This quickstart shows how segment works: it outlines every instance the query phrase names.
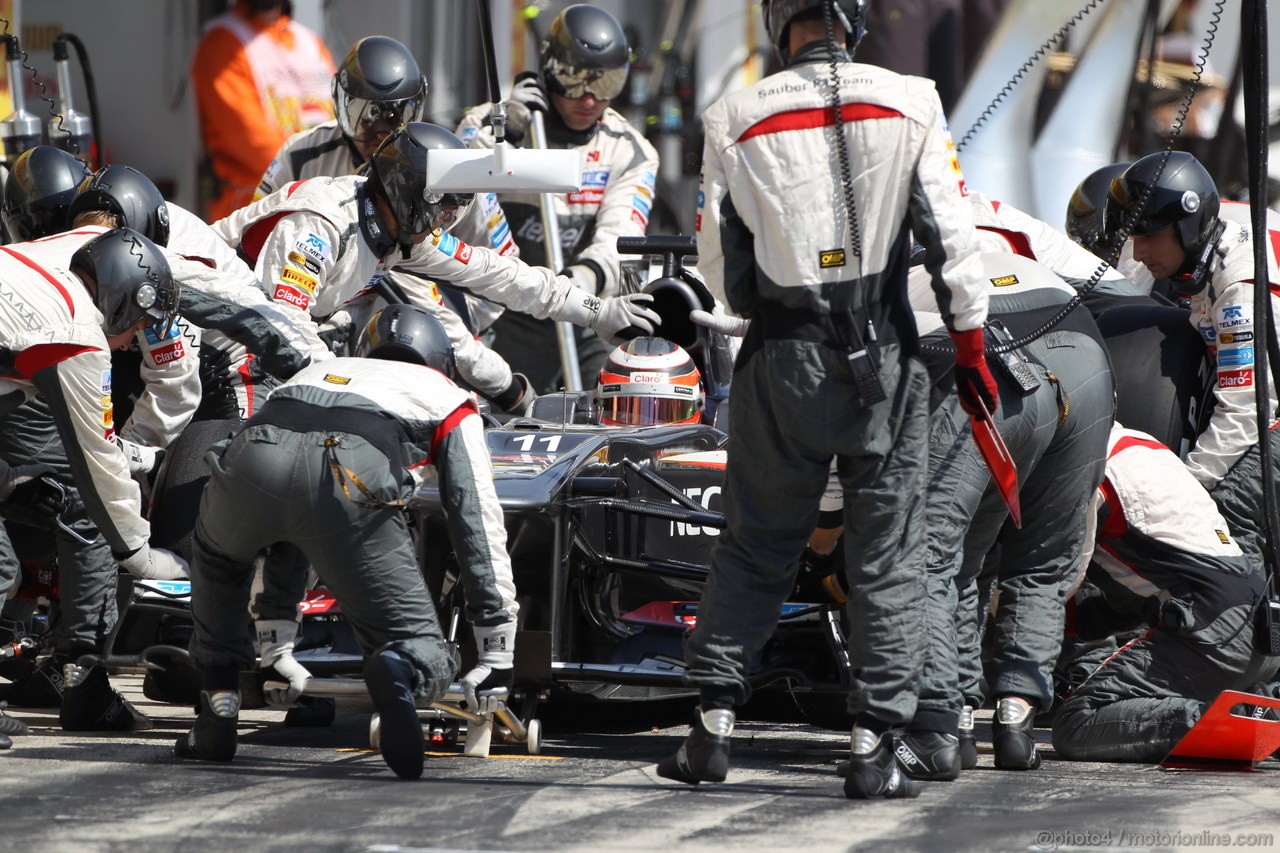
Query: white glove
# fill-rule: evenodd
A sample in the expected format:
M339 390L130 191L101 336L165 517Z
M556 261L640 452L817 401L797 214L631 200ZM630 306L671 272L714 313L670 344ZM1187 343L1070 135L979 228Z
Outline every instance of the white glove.
M514 682L513 666L516 626L513 621L495 626L473 626L478 656L477 665L462 678L467 709L473 713L490 714L495 712L503 700L495 696L479 697L478 691L494 688L505 687L509 695Z
M716 332L733 337L744 337L749 326L750 320L719 313L713 313L702 310L694 310L690 312L690 320L695 324Z
M351 314L345 310L338 310L317 327L317 333L321 340L329 347L330 351L341 354L346 344L353 338L354 326L354 320Z
M177 554L165 549L153 548L146 544L132 554L122 558L117 557L117 562L133 576L141 580L168 580L187 579L189 575L187 561Z
M599 304L595 311L595 317L591 322L591 328L602 338L611 344L616 345L627 339L618 335L630 327L637 329L639 335L651 335L661 322L661 317L648 307L653 301L652 295L644 293L636 293L617 296L602 300L597 300ZM635 337L636 333L628 336Z
M124 454L127 461L130 475L135 478L147 478L155 471L163 457L164 449L138 444L117 434L116 442Z
M505 105L508 129L514 129L518 135L526 134L531 123L531 110L549 111L548 100L536 74L531 72L527 72L518 76L513 85L511 93Z
M561 274L572 279L575 285L591 293L599 295L603 285L594 269L586 264L575 264L565 267Z
M40 463L26 465L10 466L5 460L0 460L0 503L10 498L17 487L27 484L43 476L53 476L57 473L52 466Z
M260 669L267 670L267 680L276 680L271 677L272 672L289 683L287 688L264 689L264 697L269 705L280 708L293 706L301 696L311 675L308 670L296 661L293 652L298 629L298 621L290 619L276 620L257 620L256 625Z

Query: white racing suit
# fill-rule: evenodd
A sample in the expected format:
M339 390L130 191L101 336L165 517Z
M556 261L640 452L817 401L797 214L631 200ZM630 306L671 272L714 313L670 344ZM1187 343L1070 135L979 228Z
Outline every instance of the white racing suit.
M131 478L124 455L115 442L110 354L101 327L102 319L82 281L67 269L70 253L54 240L0 247L0 409L6 422L14 409L36 394L46 401L88 514L117 558L128 556L147 544L149 525L143 518L139 487Z
M81 488L86 484L50 401L44 394L8 415L0 439L0 453L13 464L51 464L66 487L68 508L52 531L58 565L60 593L56 640L57 650L64 653L100 652L117 619L116 596L117 566L110 553L121 549L100 535L91 506ZM119 363L106 380L107 393L98 395L112 424L117 421L114 403L128 395L132 404L113 440L125 450L126 458L137 458L142 465L134 472L139 476L154 472L154 449L167 447L190 422L200 398L200 383L196 356L200 331L181 317L163 339L150 326L137 333L128 353L116 353ZM36 252L64 270L75 251L107 228L88 226L15 247L19 253ZM81 292L85 289L78 279L72 279ZM129 368L123 375L118 365Z
M975 223L979 231L979 246L983 252L1011 252L1041 263L1079 291L1096 278L1098 283L1084 295L1082 302L1095 318L1108 308L1126 304L1157 304L1149 294L1150 287L1142 288L1071 239L1063 232L1006 203L991 199L978 191L971 191L970 198L974 206Z
M718 538L695 629L686 641L686 682L699 687L703 702L739 704L749 696L752 662L773 632L781 605L794 586L800 556L813 530L833 457L843 486L849 599L850 709L860 726L879 732L913 720L924 647L924 504L928 387L905 291L910 227L925 253L936 299L948 328L967 331L982 326L988 304L980 263L972 251L974 217L933 83L839 58L841 97L857 223L847 228L838 149L831 137L833 112L825 97L829 68L822 45L799 54L788 69L717 101L703 113L706 135L698 236L699 269L712 293L738 315L752 320L734 368L724 502L728 528ZM851 365L856 335L869 342L873 328L879 346L876 373L888 399L863 403Z
M210 455L211 480L202 498L192 560L193 610L196 625L192 653L202 668L253 668L255 652L244 625L256 555L270 547L264 589L254 609L264 619L295 619L308 562L340 602L366 657L389 647L411 661L416 670L414 693L429 701L441 697L456 673L457 663L443 639L435 609L420 570L402 505L427 480L438 486L466 597L466 617L476 627L512 623L518 615L502 510L497 497L481 421L470 396L431 368L393 361L339 358L305 369L276 390L236 437L215 446Z
M203 329L200 351L203 386L202 417L244 417L252 408L252 401L275 380L285 380L312 361L329 358L313 323L300 321L296 313L272 301L252 271L208 225L184 208L168 203L171 230L166 253L174 276L182 285L180 313Z
M548 146L555 149L575 149L579 153L582 172L582 189L553 196L553 208L558 227L563 264L573 271L574 283L597 295L612 296L621 292L621 259L616 246L618 237L641 237L646 234L654 200L658 155L650 142L618 112L607 108L597 125L585 131L570 131L553 108L544 115ZM512 238L525 262L541 266L549 265L544 239L539 193L503 193L497 211L488 202L475 205L468 218L453 229L453 233L474 244L500 248ZM517 314L505 314L494 324L494 348L511 362L527 370L531 383L539 392L552 390L564 383L553 324ZM494 138L489 116L493 105L485 103L466 112L457 133L470 148L493 148ZM589 384L611 350L596 336L579 334L579 362L584 384ZM510 127L517 136L522 128ZM528 147L532 140L520 140Z
M265 172L252 200L257 201L297 181L317 177L334 177L353 174L362 164L359 154L346 138L335 119L292 135L284 144ZM505 218L494 193L479 193L475 207L484 224L483 231L476 229L474 237L454 230L457 236L474 245L486 245L504 255L516 254L517 250ZM463 316L466 326L475 331L483 331L502 311L501 307L469 295L464 291L450 290L445 282L435 282L443 286L442 293L446 304ZM455 349L469 351L475 346L469 341L455 339ZM491 357L469 352L463 358L468 362ZM459 329L450 324L450 335L460 335ZM389 275L395 280L399 275L393 270Z
M1146 434L1117 427L1112 430L1104 480L1091 508L1097 515L1097 543L1087 575L1104 593L1079 601L1075 621L1080 639L1089 640L1146 625L1150 630L1109 657L1064 701L1053 722L1053 745L1058 754L1069 759L1160 762L1197 721L1207 705L1224 689L1249 689L1253 681L1264 679L1276 668L1274 662L1255 669L1251 613L1264 588L1264 566L1245 557L1207 493L1172 451Z
M461 378L487 397L499 397L516 383L507 364L469 335L455 313L443 307L429 280L443 279L484 298L539 317L550 317L581 325L593 323L602 300L573 286L569 279L480 247L474 247L447 233L438 233L413 249L409 259L403 259L380 221L362 176L305 180L241 209L212 226L228 244L237 247L256 264L255 271L275 300L319 324L377 283L393 266L416 275L396 278L411 302L440 318L454 343Z
M1254 318L1253 246L1249 228L1227 220L1211 261L1208 284L1191 298L1191 322L1203 338L1216 371L1214 386L1215 407L1208 424L1185 459L1188 469L1211 494L1247 558L1260 562L1263 550L1261 476L1255 397L1255 381L1269 382L1268 431L1273 450L1273 462L1280 466L1280 442L1275 433L1277 397L1273 383L1255 374L1255 347L1265 346L1265 330ZM1268 274L1270 278L1272 311L1280 317L1280 275L1273 240L1268 240Z

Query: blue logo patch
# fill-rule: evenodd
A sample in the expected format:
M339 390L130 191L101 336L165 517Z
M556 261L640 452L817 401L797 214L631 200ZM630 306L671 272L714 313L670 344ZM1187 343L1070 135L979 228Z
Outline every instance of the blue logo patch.
M445 254L452 257L459 244L459 239L450 234L443 233L437 247Z
M1237 366L1252 365L1254 362L1254 350L1251 346L1233 349L1223 349L1218 351L1218 364L1221 366Z
M1223 307L1222 316L1224 319L1239 318L1243 317L1243 306L1237 305Z
M584 171L582 174L582 187L602 187L606 186L609 178L610 170L595 170L593 171Z
M157 334L154 325L144 326L144 335L148 345L155 346L163 341L179 337L180 331L177 324L173 323L166 334L162 337Z

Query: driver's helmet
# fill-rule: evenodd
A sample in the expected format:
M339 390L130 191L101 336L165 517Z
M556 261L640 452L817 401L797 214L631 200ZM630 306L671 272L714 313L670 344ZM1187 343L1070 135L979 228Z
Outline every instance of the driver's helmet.
M595 403L598 423L609 425L642 426L700 423L704 400L700 373L690 355L680 346L662 338L638 337L614 349L598 376Z

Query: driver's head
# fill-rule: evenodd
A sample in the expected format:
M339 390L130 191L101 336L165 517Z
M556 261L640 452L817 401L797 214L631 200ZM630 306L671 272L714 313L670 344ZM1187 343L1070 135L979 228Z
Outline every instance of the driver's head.
M681 347L662 338L639 337L617 347L599 372L596 390L597 421L602 424L636 426L693 423L700 422L704 401L700 373L689 354Z

